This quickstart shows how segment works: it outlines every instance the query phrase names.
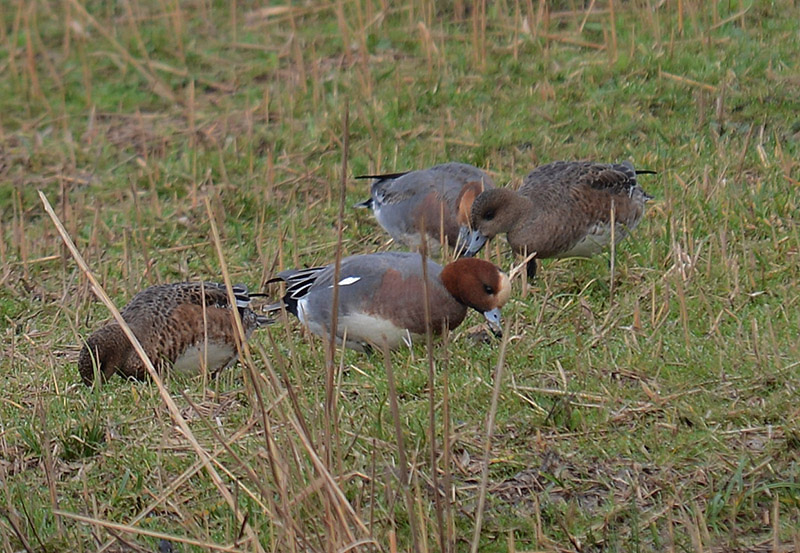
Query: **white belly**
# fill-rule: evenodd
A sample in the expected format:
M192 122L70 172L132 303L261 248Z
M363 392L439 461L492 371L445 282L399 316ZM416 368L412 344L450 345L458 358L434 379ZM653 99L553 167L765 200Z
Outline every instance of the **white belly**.
M340 317L337 334L341 337L345 337L348 343L352 341L371 344L378 348L382 348L384 341L390 349L395 349L402 343L411 340L407 329L398 327L388 320L361 313Z
M587 234L567 251L557 256L561 258L572 257L590 257L599 253L612 242L611 224L597 223L590 228ZM616 225L614 238L617 243L624 238L628 234L626 229L621 225Z
M370 344L380 349L385 342L390 349L395 349L402 343L410 343L410 336L408 330L398 327L386 319L362 313L354 313L344 316L340 316L337 325L337 343L341 344L344 337L348 347L358 350L363 350L363 344ZM298 318L312 333L327 339L330 321L318 321L307 316L307 308L308 300L304 298L298 301Z
M202 366L205 366L208 371L213 372L225 367L237 358L235 349L226 344L209 342L206 349L206 343L196 344L188 348L182 355L178 357L173 365L173 370L177 373L192 376L200 373Z

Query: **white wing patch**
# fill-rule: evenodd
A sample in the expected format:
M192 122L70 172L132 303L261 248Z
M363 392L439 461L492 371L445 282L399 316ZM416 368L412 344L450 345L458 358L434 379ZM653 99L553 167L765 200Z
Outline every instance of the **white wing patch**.
M361 277L349 276L348 276L339 281L338 284L340 286L345 286L353 284L361 280ZM332 284L330 287L333 288Z

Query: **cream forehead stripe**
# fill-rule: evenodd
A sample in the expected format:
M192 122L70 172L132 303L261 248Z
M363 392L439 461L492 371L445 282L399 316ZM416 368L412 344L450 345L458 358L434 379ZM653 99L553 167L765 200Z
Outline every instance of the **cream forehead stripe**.
M508 300L510 296L511 290L511 285L509 277L503 272L500 272L500 284L496 293L497 302L497 306L500 307L504 305Z

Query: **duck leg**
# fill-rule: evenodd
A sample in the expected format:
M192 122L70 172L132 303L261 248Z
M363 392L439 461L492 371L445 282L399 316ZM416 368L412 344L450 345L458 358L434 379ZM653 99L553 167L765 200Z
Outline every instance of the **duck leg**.
M526 265L526 271L528 279L531 280L535 279L537 271L537 259L530 259Z

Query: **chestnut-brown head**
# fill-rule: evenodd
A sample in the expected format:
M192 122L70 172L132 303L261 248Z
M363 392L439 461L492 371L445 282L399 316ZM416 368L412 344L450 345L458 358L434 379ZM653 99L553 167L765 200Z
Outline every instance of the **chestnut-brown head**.
M443 284L456 300L482 313L495 333L499 335L500 327L500 309L509 299L511 287L508 276L493 264L483 260L471 258L461 258L444 267L440 277Z

